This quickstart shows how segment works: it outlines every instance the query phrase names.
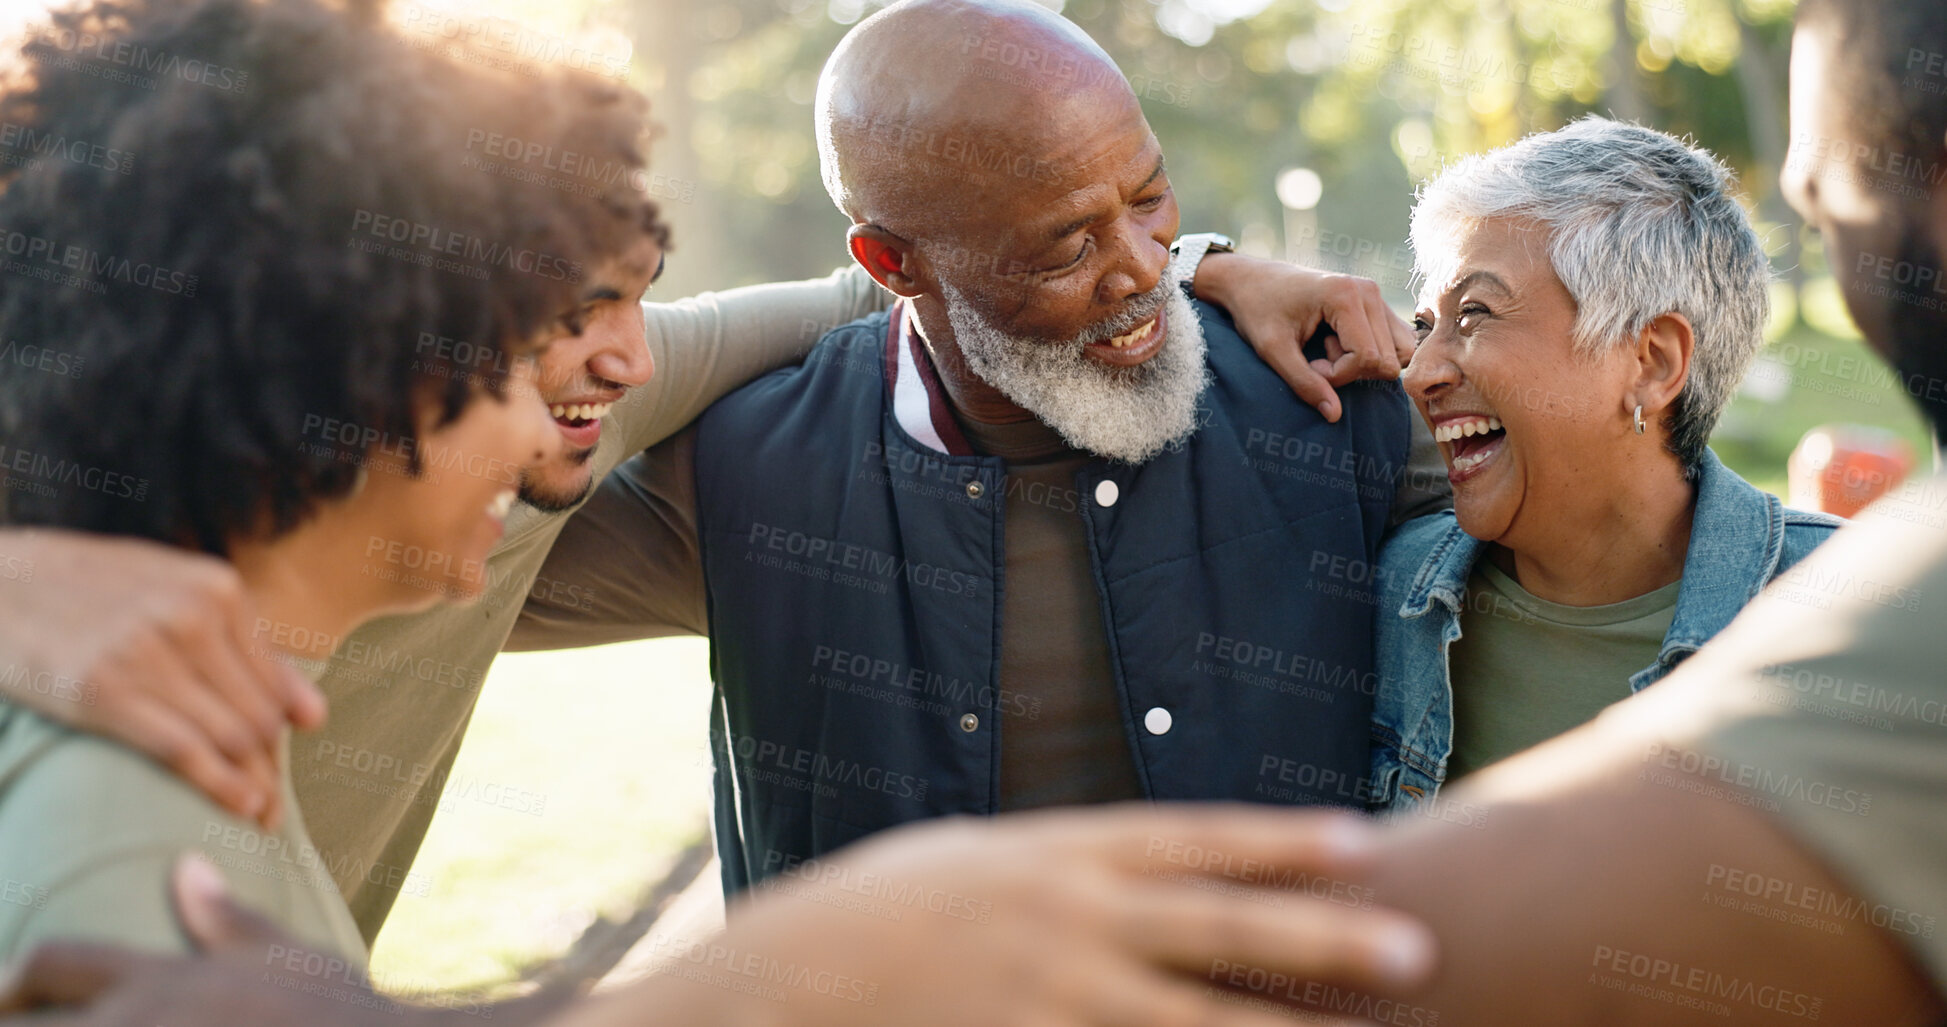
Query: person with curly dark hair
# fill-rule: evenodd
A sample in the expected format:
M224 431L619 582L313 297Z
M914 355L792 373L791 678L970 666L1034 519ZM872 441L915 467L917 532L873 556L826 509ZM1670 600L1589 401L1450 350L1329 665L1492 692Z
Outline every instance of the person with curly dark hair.
M313 0L205 0L201 2L107 2L55 15L54 29L233 70L248 89L216 89L204 78L164 77L155 91L133 91L30 43L26 63L0 91L0 120L32 132L113 143L144 161L139 175L60 159L0 168L0 254L11 280L0 296L0 337L52 341L84 362L80 376L0 376L0 505L7 521L136 537L210 554L234 565L258 614L249 644L315 674L347 634L371 617L473 596L525 475L563 445L536 388L535 358L553 339L578 333L589 278L648 281L667 237L654 203L619 175L609 189L545 190L457 163L467 132L485 124L632 168L641 168L646 108L640 96L566 71L536 83L416 52L363 8L337 9ZM314 847L284 778L286 817L275 831L235 816L130 748L68 728L15 705L0 705L0 871L30 901L0 903L0 955L53 936L101 937L164 950L186 944L163 891L166 868L181 850L202 851L247 902L311 943L362 962L365 947L333 880L334 853ZM427 337L473 340L467 353L420 344Z
M411 50L379 24L370 4L339 8L318 0L105 0L56 17L17 77L0 84L0 113L21 137L99 140L138 163L24 160L0 178L0 268L13 277L0 300L0 336L55 340L86 369L56 380L11 371L0 380L0 520L70 540L117 535L128 567L155 566L152 549L234 572L252 617L233 664L265 651L316 675L382 610L436 645L497 643L490 609L464 625L424 612L436 597L527 590L566 509L647 433L672 430L729 387L790 354L805 326L847 319L869 287L815 282L656 310L638 302L658 268L666 234L639 184L642 100L575 75L518 83ZM1211 929L1249 941L1228 954L1277 966L1357 927L1324 905L1282 925L1261 924L1264 904L1208 891L1201 871L1163 878L1130 856L1162 834L1230 837L1236 849L1295 864L1343 852L1284 852L1268 819L1226 811L1158 818L1134 810L1069 822L1029 821L999 831L949 824L861 853L860 874L900 873L929 895L958 891L993 907L981 943L968 946L955 916L882 921L787 897L745 909L730 936L689 950L805 967L801 1023L908 1023L943 1002L969 1023L1006 1022L1094 1005L1093 1023L1116 1011L1062 985L1007 987L1058 954L1095 969L1104 991L1220 1011L1179 977L1183 948L1154 942ZM285 818L234 808L139 754L140 742L100 740L19 705L0 704L0 957L51 939L83 939L167 952L212 944L209 897L233 892L276 942L277 981L266 953L250 981L280 997L336 996L330 1011L394 1010L362 987L363 941L342 897L345 880L374 885L368 911L381 918L424 828L381 810L364 833L408 852L403 862L368 861L351 803L305 827L314 805L275 767ZM772 1000L716 987L704 973L669 977L636 998L682 1023L742 1021ZM555 189L479 163L497 135L575 155L587 188ZM162 76L152 96L73 59L59 41L89 38L91 52L134 53L142 65L200 70ZM142 672L214 724L230 696L176 686L191 675L161 658ZM335 726L376 747L380 720L418 719L401 730L436 731L445 714L415 702ZM1347 978L1389 977L1385 930L1348 942ZM166 576L117 569L139 610L172 592ZM178 974L185 997L253 1002L237 984ZM42 960L16 979L35 989L74 983ZM1046 913L1077 879L1093 882L1056 923ZM610 400L574 398L577 388L613 392L620 431L602 431ZM64 631L38 620L57 645L83 646L91 628ZM674 353L678 371L647 390L655 359ZM179 873L172 905L168 867L180 851L201 854ZM283 1022L230 1010L198 1020ZM161 1019L170 1003L141 1000L142 1015ZM741 327L753 345L722 346Z

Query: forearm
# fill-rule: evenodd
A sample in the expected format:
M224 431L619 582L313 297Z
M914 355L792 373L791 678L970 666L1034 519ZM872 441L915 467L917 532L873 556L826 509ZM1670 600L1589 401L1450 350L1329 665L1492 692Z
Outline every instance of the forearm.
M816 341L833 328L885 308L893 298L858 267L849 267L819 279L752 286L702 294L671 303L645 303L643 308L648 339L657 367L656 378L623 401L623 418L630 453L652 446L694 419L719 398L764 373L801 361Z
M1191 271L1190 278L1193 297L1228 309L1237 296L1230 288L1237 284L1234 273L1248 267L1249 259L1235 253L1206 253L1196 268Z
M734 983L727 975L714 975L720 983L715 984L666 971L610 994L591 997L568 1006L546 1021L546 1027L770 1027L789 1022L788 1009L764 1008L769 1003L753 999L734 989Z
M1441 1025L1734 1024L1816 1020L1827 1024L1934 1024L1940 1008L1901 950L1862 917L1831 931L1768 916L1728 882L1730 874L1848 897L1847 888L1775 826L1766 813L1726 798L1722 788L1684 789L1687 775L1653 767L1646 757L1665 741L1650 717L1604 719L1483 772L1438 798L1429 815L1390 832L1374 883L1379 901L1427 919L1441 939L1442 963L1431 991L1410 997L1415 1005L1438 1012Z
M556 538L539 578L550 586L531 590L505 648L510 651L569 648L656 637L707 633L707 622L696 520L694 430L687 430L627 462L606 478Z

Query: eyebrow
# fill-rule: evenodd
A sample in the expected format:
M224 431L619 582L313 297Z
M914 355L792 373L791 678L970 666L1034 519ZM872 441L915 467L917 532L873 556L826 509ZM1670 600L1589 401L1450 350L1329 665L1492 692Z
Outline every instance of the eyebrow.
M604 285L597 285L584 294L584 303L588 303L618 300L622 298L621 292L612 286Z
M1089 214L1063 225L1049 235L1048 239L1050 243L1059 242L1075 232L1099 219L1100 214ZM1136 191L1139 193L1145 190L1165 173L1165 158L1160 153L1156 164L1152 171L1138 187Z
M1505 281L1491 271L1483 270L1477 270L1465 276L1452 287L1446 290L1443 294L1448 295L1465 291L1467 287L1478 281L1493 285L1506 294L1512 295L1513 291Z

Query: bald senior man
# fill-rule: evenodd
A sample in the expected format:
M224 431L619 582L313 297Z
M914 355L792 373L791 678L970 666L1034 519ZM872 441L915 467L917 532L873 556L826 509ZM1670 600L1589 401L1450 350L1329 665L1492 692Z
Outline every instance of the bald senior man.
M917 0L875 13L843 39L820 79L816 125L827 190L853 223L847 237L854 259L900 302L824 336L801 368L766 377L717 403L695 428L624 467L564 533L542 574L600 597L592 611L533 595L509 647L591 644L679 631L711 636L718 848L729 893L875 832L923 818L1139 799L1224 799L1283 804L1364 806L1372 689L1372 601L1356 586L1393 518L1442 499L1405 489L1411 413L1393 381L1343 388L1335 422L1297 400L1216 308L1191 300L1184 281L1201 250L1170 256L1179 218L1162 151L1129 86L1103 51L1073 24L1029 2ZM1444 474L1418 478L1443 494Z

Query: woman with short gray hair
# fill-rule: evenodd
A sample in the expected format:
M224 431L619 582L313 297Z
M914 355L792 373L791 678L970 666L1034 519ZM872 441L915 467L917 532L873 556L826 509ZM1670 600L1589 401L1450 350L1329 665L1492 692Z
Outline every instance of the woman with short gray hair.
M1724 626L1764 586L1821 542L1839 522L1828 516L1789 510L1724 467L1705 442L1760 345L1768 310L1769 265L1724 166L1706 152L1654 130L1593 117L1454 164L1424 189L1412 217L1412 241L1422 288L1415 326L1420 342L1403 381L1442 449L1454 491L1454 510L1403 524L1381 556L1376 632L1380 678L1372 740L1374 805L1408 809L1429 799L1441 784L1564 731L1661 678Z

